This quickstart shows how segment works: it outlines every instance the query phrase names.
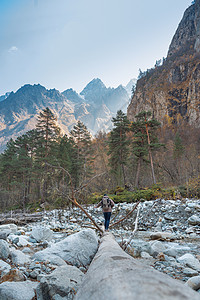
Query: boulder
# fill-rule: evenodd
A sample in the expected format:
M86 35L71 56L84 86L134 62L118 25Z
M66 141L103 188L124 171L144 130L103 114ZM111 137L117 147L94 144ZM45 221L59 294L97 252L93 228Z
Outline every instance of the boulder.
M16 265L22 266L26 264L31 262L30 257L22 252L23 251L12 249L11 252L11 258L12 262Z
M35 296L35 290L38 284L38 282L24 281L26 282L8 282L8 281L0 284L0 299L3 300L32 300Z
M175 239L175 235L173 233L169 232L152 232L150 235L150 239L155 240L170 240Z
M8 272L10 273L5 274L1 279L2 282L6 281L17 282L24 281L25 279L25 277L20 270L16 269L12 269Z
M188 223L192 225L200 225L200 217L196 215L192 215L188 220Z
M166 247L164 243L159 241L152 241L154 242L150 242L151 248L149 254L152 255L156 252L157 253L164 252L166 249Z
M177 261L183 265L187 266L199 272L200 272L200 263L198 259L193 255L189 253L187 253L177 259Z
M19 240L17 244L17 246L22 247L24 247L32 244L30 242L29 243L26 237L24 236L19 236Z
M133 240L132 240L130 245L131 245L132 248L133 246L133 251L134 257L140 257L142 252L145 252L150 253L151 249L150 243L148 242L146 242L140 239L135 239Z
M6 240L8 236L11 232L11 230L9 229L5 230L0 231L0 239L2 239Z
M15 244L20 247L24 247L32 244L30 242L29 243L26 237L24 236L19 236L14 234L10 234L8 238L13 244Z
M60 298L59 297L65 297L59 299L68 299L72 299L74 294L76 293L83 279L84 275L79 269L73 266L67 265L60 267L53 271L50 275L44 276L41 278L40 283L37 288L36 290L37 294L37 299L39 300L54 299L58 299Z
M10 253L9 247L7 242L6 241L1 239L0 242L0 259L7 259Z
M142 251L141 254L141 258L148 259L151 257L150 254L144 251Z
M193 290L197 290L200 289L200 276L195 276L191 278L186 282L186 285L190 286Z
M96 235L94 230L90 229L87 229L71 235L59 242L44 250L38 252L32 257L36 260L42 261L46 261L46 258L50 255L56 255L60 257L65 261L76 266L81 266L81 265L85 266L89 264L94 256L97 250L98 246L98 239Z
M182 271L185 276L190 277L197 276L198 274L198 272L197 271L190 268L184 268L183 271Z
M32 228L31 237L34 238L37 242L50 241L51 241L53 236L53 231L48 228L40 226L39 226Z
M8 274L11 269L11 266L7 263L2 260L0 260L0 275L1 277L7 274Z
M182 255L191 250L188 246L184 246L174 243L172 245L168 245L170 246L165 250L164 249L164 254L165 254L172 257L176 258L178 256Z
M0 231L9 230L13 233L16 233L17 231L17 225L13 224L6 224L4 225L0 225Z
M42 252L38 253L33 257L35 257L35 261L37 261L42 262L40 261L47 263L51 263L49 264L59 266L66 265L66 262L60 257L56 255L47 253L40 253Z

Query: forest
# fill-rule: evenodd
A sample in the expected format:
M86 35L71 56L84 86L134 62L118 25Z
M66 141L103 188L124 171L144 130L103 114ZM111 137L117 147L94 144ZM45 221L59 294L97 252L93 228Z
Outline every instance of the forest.
M18 137L15 141L11 139L8 143L5 151L0 154L0 206L2 211L9 209L40 209L44 207L50 208L67 206L72 196L76 198L80 203L84 204L97 202L103 193L108 193L115 202L132 202L143 199L147 200L160 198L195 197L200 197L200 151L199 129L191 126L180 118L175 124L169 116L165 119L163 124L153 118L150 112L143 111L136 116L134 122L130 122L122 111L118 111L116 117L112 119L113 129L108 133L100 131L93 137L82 122L78 121L71 131L69 136L63 134L52 111L47 107L37 116L37 124L35 128Z

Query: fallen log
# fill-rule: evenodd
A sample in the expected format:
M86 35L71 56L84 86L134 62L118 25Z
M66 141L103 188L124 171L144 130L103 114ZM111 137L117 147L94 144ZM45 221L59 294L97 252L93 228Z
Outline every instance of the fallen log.
M10 218L12 217L7 217L0 219L0 225L8 224L12 223L13 224L17 224L15 225L21 226L25 225L29 223L41 221L43 217L41 214L39 215L31 215L17 216Z
M101 300L107 299L112 300L146 300L144 299L153 300L199 300L200 298L199 294L188 287L181 282L151 268L142 264L122 250L115 240L111 233L104 233L98 250L84 278L83 282L76 295L74 300L86 300L90 299Z

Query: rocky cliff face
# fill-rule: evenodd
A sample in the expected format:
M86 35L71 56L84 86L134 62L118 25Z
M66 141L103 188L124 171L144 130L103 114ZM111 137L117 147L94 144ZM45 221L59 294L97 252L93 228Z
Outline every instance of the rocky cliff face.
M122 108L127 109L129 98L127 91L121 86L115 89L113 88L107 88L100 79L93 79L83 90L80 95L72 89L68 89L62 93L55 89L48 90L44 87L40 85L26 85L21 88L15 93L11 93L0 102L0 152L4 149L6 144L10 138L14 139L18 136L35 127L37 120L37 116L42 109L49 107L58 119L58 124L64 133L68 133L77 122L78 119L83 122L91 133L94 134L99 130L108 130L112 124L111 123L112 117L116 115L117 110Z
M183 17L173 38L169 49L167 57L164 61L162 66L157 67L147 72L145 76L138 80L135 93L128 108L128 117L130 120L134 120L134 116L142 110L148 110L152 111L153 115L162 122L165 117L170 117L176 122L181 117L196 127L200 127L200 87L199 83L200 77L200 0L196 0L195 4L191 5L185 12Z

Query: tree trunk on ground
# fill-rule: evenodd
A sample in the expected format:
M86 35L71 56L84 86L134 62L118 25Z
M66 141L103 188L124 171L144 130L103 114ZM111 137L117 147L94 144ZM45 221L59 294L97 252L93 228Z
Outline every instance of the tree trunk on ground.
M99 249L90 266L84 278L83 282L76 295L74 300L86 300L90 299L101 300L105 299L114 300L142 300L146 299L151 300L192 300L199 300L199 294L183 284L183 283L171 278L168 276L142 264L137 260L130 256L121 249L110 233L105 233L100 244Z

